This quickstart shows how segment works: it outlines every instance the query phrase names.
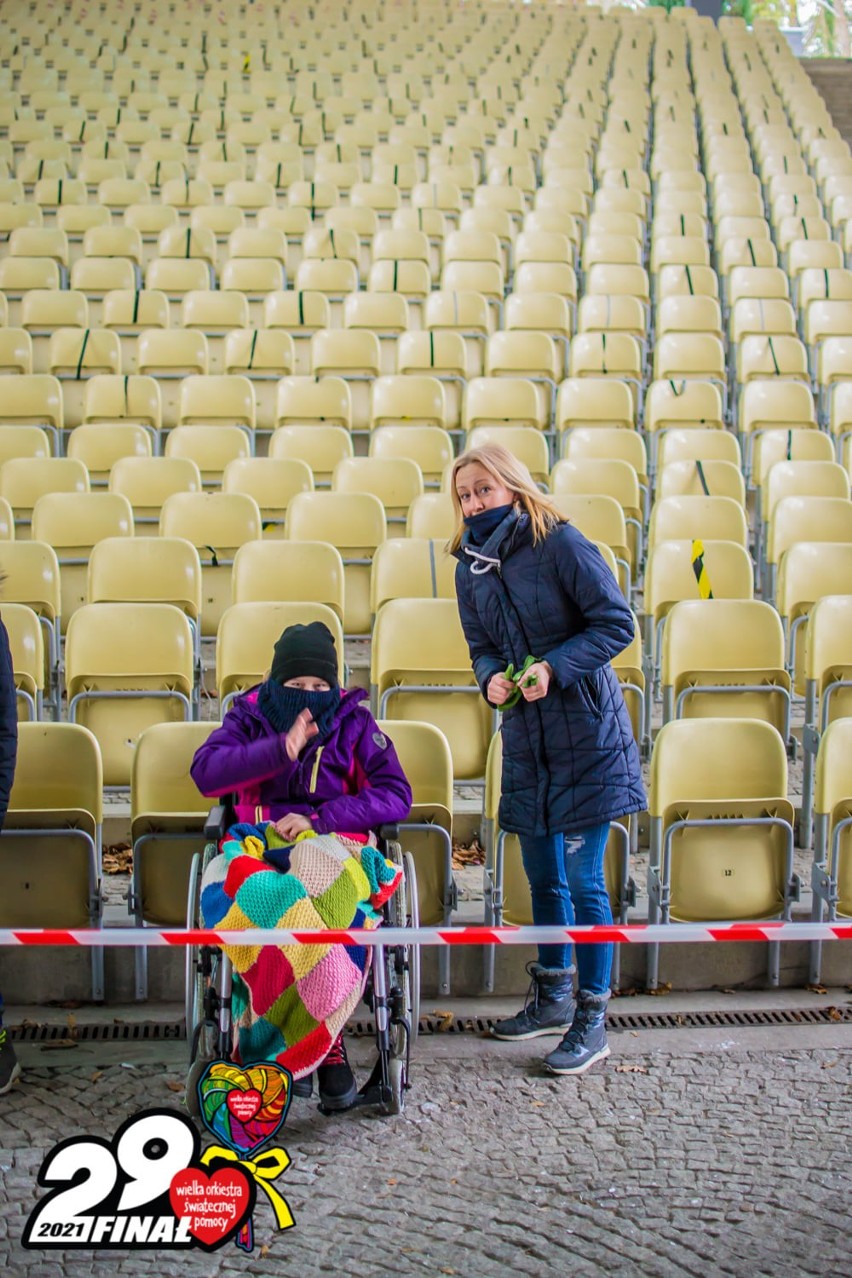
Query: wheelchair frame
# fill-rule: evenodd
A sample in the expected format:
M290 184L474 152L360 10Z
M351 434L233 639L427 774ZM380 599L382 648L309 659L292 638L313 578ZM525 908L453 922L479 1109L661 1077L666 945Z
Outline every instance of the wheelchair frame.
M373 1012L378 1060L367 1083L359 1093L354 1106L377 1105L383 1114L401 1114L409 1081L411 1049L418 1033L420 963L418 946L373 946L373 956L365 999ZM232 1046L232 967L226 955L216 946L186 947L186 1023L190 1067L198 1060L231 1059ZM398 826L385 825L378 830L378 845L383 854L404 870L403 884L382 909L386 923L395 928L419 927L419 904L413 854L401 850ZM189 929L200 927L200 893L203 873L210 861L220 853L219 845L231 822L229 809L222 804L211 809L204 830L206 843L204 854L196 853L191 864L186 922Z

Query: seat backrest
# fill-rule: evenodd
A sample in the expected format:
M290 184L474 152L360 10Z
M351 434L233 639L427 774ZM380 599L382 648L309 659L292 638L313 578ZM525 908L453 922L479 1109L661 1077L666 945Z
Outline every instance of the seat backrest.
M299 493L292 500L287 511L287 537L292 540L324 540L339 548L344 557L366 552L370 555L386 537L386 524L384 508L378 498L370 493L334 492Z
M324 604L302 600L297 602L247 602L234 604L223 612L219 625L216 652L217 687L220 700L232 694L246 691L263 680L271 665L274 645L284 630L290 625L321 621L327 626L334 638L338 661L338 676L342 687L344 680L344 649L342 625L339 616Z
M101 756L96 738L85 728L77 724L40 722L19 724L17 759L9 806L10 823L15 825L17 816L23 812L43 814L47 825L62 824L60 814L86 814L84 825L93 834L102 821L103 805L103 782Z
M167 537L151 538L106 538L92 548L88 571L88 603L157 602L174 604L196 621L201 613L202 595L201 566L197 549L188 540Z
M195 752L220 724L212 722L165 723L153 725L140 734L134 754L131 775L131 809L132 835L134 842L144 827L147 832L156 831L157 823L152 818L167 816L194 816L200 821L208 814L211 801L200 794L188 771Z
M784 671L784 638L780 618L774 608L764 601L720 599L682 600L674 604L668 616L663 643L663 683L671 682L684 672L727 671Z
M786 496L777 501L769 527L766 550L766 559L769 564L778 564L786 551L798 542L852 542L852 502L840 497Z
M185 538L202 551L213 549L217 556L231 552L244 543L261 537L262 522L259 509L254 499L244 494L202 493L178 492L167 497L163 504L160 521L161 536Z
M442 682L463 686L471 684L473 679L469 653L454 599L420 599L398 598L388 600L377 615L373 635L372 681L380 690L394 682Z
M658 619L668 611L673 603L682 599L694 600L699 598L699 590L693 566L696 546L692 540L674 539L657 543L649 550L645 578L645 611L648 616ZM711 540L703 541L704 567L715 599L753 599L754 566L746 548L738 542Z
M309 601L325 604L342 620L344 604L344 567L339 550L326 542L301 540L297 542L281 541L251 541L240 547L235 555L232 578L233 604L253 602L292 602Z
M164 678L187 694L193 683L193 643L188 619L178 608L168 603L138 603L118 602L86 605L77 610L69 622L66 644L66 685L70 697L81 691L120 689L159 688Z
M388 600L398 598L455 598L455 560L446 554L444 543L425 538L390 538L377 548L373 561L371 581L371 610L375 615Z
M839 677L848 678L852 661L849 656L849 637L852 618L852 595L825 595L816 601L811 611L805 645L805 676L808 681L815 681L820 692L827 683L833 682ZM847 689L843 700L848 707L849 698ZM841 698L831 698L836 704ZM834 716L838 717L835 704Z
M649 531L649 545L655 545L664 540L691 538L732 541L738 542L745 547L748 543L748 528L745 512L739 502L729 497L702 496L664 497L655 502L651 512Z
M3 545L1 562L4 579L2 586L2 601L4 607L6 602L25 604L41 616L52 622L60 615L61 604L59 563L54 549L47 543L30 540L26 541L7 542Z
M707 718L676 720L662 726L656 738L652 754L649 810L651 817L664 817L672 805L684 805L689 801L700 803L718 802L731 815L735 815L738 803L756 799L784 798L787 792L787 762L784 742L774 726L760 720Z

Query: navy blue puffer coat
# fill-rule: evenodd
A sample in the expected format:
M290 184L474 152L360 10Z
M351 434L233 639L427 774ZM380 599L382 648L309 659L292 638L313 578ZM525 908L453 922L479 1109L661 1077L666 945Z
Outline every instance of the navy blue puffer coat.
M555 674L546 698L528 703L522 699L503 714L503 770L500 824L504 830L535 836L577 832L646 807L639 756L621 689L608 662L631 643L634 631L632 614L613 576L596 547L570 524L559 524L535 546L527 513L514 506L481 548L474 546L466 533L457 555L456 585L460 614L477 682L485 697L491 677L513 663L517 670L529 654L550 664Z

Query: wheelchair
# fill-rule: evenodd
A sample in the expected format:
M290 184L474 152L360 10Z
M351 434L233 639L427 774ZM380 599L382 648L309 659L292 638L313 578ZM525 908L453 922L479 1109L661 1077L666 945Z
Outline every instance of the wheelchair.
M420 972L419 949L416 945L375 945L364 999L373 1014L378 1058L367 1083L362 1087L354 1106L376 1105L385 1116L403 1112L410 1075L411 1052L418 1033ZM232 968L227 956L216 946L186 947L186 1025L191 1078L194 1066L216 1059L230 1060L232 1051ZM403 870L403 882L383 908L383 924L395 928L418 928L420 920L414 855L401 849L399 826L384 825L376 834L381 853ZM218 805L211 810L204 828L205 848L194 855L190 871L186 924L188 929L203 927L200 904L202 876L212 859L220 853L220 843L235 818L227 805ZM191 1100L188 1084L187 1103Z

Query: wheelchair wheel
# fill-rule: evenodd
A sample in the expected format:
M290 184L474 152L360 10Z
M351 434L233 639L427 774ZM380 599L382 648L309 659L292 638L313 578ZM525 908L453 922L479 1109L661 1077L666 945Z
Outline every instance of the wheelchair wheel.
M212 946L187 947L186 964L186 1027L190 1064L197 1060L212 1060L221 1055L218 1020L218 998L222 960L221 952ZM210 843L205 848L203 855L197 854L193 859L190 875L190 887L187 908L187 928L197 928L202 926L200 907L201 885L203 874L211 860L219 853L216 843Z
M381 1104L382 1112L390 1116L399 1115L404 1111L405 1103L405 1093L408 1086L406 1058L392 1055L388 1059L388 1080L391 1096Z
M420 1005L420 946L415 944L407 947L410 992L409 996L410 1018L410 1045L415 1045L419 1031ZM403 862L405 873L405 926L412 929L420 928L419 898L414 857L409 851L403 854Z
M420 967L419 946L394 946L388 953L388 987L392 1002L396 1002L396 1013L392 1019L391 1028L392 1051L396 1057L405 1057L417 1038L419 1015ZM398 860L404 868L404 881L402 887L391 900L388 923L393 927L403 929L419 926L419 905L413 856L409 853L398 853Z

